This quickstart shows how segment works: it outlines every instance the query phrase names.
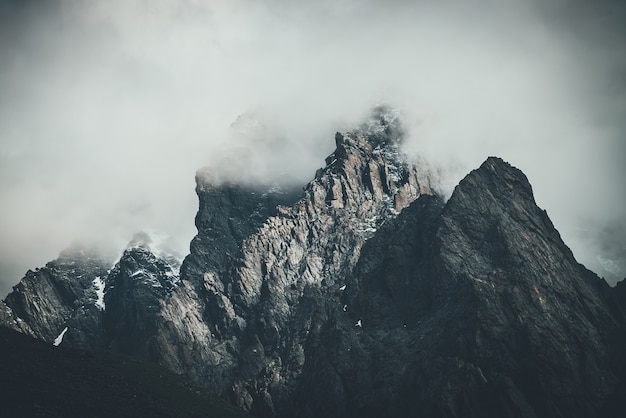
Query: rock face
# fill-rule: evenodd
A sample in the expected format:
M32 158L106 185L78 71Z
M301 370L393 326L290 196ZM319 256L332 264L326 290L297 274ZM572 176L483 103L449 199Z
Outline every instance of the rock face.
M577 263L546 215L534 203L531 188L524 175L501 160L492 157L462 181L446 204L436 197L423 196L381 228L363 248L360 259L340 299L344 309L324 298L317 306L322 318L318 332L306 353L312 364L303 371L302 386L297 389L292 411L299 416L315 416L317 410L332 416L508 416L520 417L549 416L617 416L625 410L623 381L624 312L616 294L606 283Z
M498 158L491 158L467 176L446 202L434 192L426 166L408 161L401 151L402 130L394 114L382 108L357 131L336 135L336 149L305 189L256 184L217 184L209 171L199 171L196 180L200 206L196 219L198 232L179 271L177 260L151 252L146 237L137 237L116 265L78 254L73 265L63 257L36 273L30 272L0 306L0 320L8 326L52 343L67 326L62 344L85 348L105 348L155 361L198 382L256 416L305 417L329 416L566 417L620 416L626 409L626 370L623 353L626 348L626 292L621 282L615 289L576 262L544 211L536 206L529 183L523 173Z
M104 334L106 338L106 348L146 358L156 359L163 350L158 340L159 332L162 321L160 315L163 301L167 300L180 281L179 274L180 263L176 259L158 257L151 252L149 245L150 239L144 234L138 234L129 245L119 261L107 276L106 294L104 298Z
M196 220L198 235L192 243L191 252L183 264L182 275L199 298L206 339L195 343L202 365L193 372L197 379L221 391L240 407L261 415L273 416L290 397L303 368L305 359L305 340L311 326L311 318L303 315L309 291L324 292L341 287L358 260L361 247L383 222L394 217L420 194L431 193L427 174L416 165L405 160L399 149L401 139L396 120L385 114L378 114L373 124L352 133L336 134L336 151L326 159L326 165L294 200L294 193L271 190L216 187L198 175L198 192L201 204Z
M4 323L10 327L42 340L53 342L63 331L66 327L72 327L72 332L65 336L66 341L77 347L91 348L102 345L102 322L103 318L102 293L104 282L114 261L102 257L94 250L89 250L74 246L62 252L59 258L34 271L28 271L26 275L7 297L5 302L10 314Z

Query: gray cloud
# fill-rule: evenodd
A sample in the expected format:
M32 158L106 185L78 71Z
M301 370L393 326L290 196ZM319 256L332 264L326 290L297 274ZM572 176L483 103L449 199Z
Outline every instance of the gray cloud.
M333 147L333 131L352 128L373 104L383 102L400 107L409 128L408 148L445 168L447 175L443 188L449 190L467 172L491 154L501 156L527 173L534 187L537 201L549 214L579 260L613 281L624 274L626 190L623 157L626 153L626 55L624 51L623 9L618 2L595 2L593 10L581 1L358 1L354 0L305 2L271 1L134 1L58 0L0 3L0 227L0 294L8 291L27 270L51 260L74 239L100 240L120 249L137 230L150 229L168 232L184 249L195 232L194 172L207 164L227 177L235 171L243 177L306 182ZM609 273L606 266L622 266Z

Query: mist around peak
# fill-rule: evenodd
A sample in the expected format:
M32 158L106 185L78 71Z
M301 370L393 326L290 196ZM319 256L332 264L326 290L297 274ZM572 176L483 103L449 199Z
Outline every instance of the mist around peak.
M97 240L121 251L135 232L149 228L166 232L185 244L196 234L193 222L198 203L193 191L195 170L208 165L225 178L306 183L333 150L333 133L354 130L374 103L388 103L400 109L405 125L403 146L443 172L442 189L450 191L463 176L490 155L498 155L523 170L531 180L538 204L546 209L578 260L605 276L597 257L608 259L602 248L615 241L623 249L626 237L606 235L607 226L622 232L626 217L625 167L626 89L623 79L626 63L623 1L540 1L383 1L253 2L245 0L206 2L200 0L151 2L138 1L27 0L0 2L0 230L0 293L6 293L28 268L44 265L75 239Z
M403 144L406 136L405 125L402 117L401 110L392 106L379 104L373 107L369 114L357 130L364 134L373 147L392 146L399 146Z

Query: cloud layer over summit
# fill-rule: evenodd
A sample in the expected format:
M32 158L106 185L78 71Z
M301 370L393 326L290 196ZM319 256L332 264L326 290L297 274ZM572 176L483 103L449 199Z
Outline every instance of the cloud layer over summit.
M184 248L195 233L193 221L197 206L194 185L194 171L207 164L226 176L234 166L243 179L290 180L305 184L334 147L333 132L353 128L375 103L387 103L399 108L408 127L408 149L445 168L447 190L490 155L498 155L524 171L532 182L538 204L545 208L580 262L613 281L626 275L626 168L626 36L621 26L626 14L621 2L550 0L390 1L324 0L315 2L231 0L108 1L84 0L21 1L0 1L0 293L3 297L28 269L43 265L76 239L111 242L120 250L136 231L152 229L168 233Z

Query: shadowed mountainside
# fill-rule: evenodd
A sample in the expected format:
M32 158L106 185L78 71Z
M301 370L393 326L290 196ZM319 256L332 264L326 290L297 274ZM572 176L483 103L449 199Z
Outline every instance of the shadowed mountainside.
M213 395L209 395L180 376L158 366L125 356L109 352L90 352L53 346L5 328L0 328L0 372L3 382L0 394L0 410L5 417L31 417L36 416L59 417L87 416L100 417L124 417L139 416L162 417L244 417L248 415Z

